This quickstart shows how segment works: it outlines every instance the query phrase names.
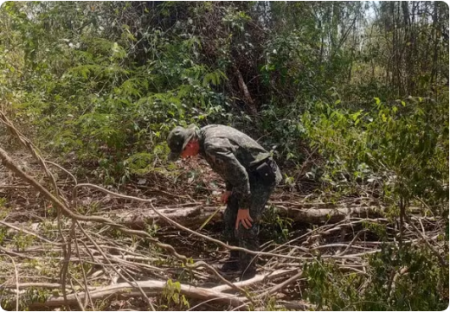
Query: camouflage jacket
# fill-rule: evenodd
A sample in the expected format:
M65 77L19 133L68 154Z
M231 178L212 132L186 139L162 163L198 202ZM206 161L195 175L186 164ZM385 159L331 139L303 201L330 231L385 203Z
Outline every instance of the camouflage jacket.
M250 187L248 174L256 164L270 157L270 153L268 152L254 140L245 134L231 127L222 125L210 125L197 130L197 134L200 146L200 153L210 165L214 171L218 173L225 181L227 190L231 190L239 196L239 204L241 209L248 209L250 194Z

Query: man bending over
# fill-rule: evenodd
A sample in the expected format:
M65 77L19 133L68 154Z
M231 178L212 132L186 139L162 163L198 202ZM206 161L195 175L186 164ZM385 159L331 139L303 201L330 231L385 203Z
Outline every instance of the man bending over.
M171 131L168 137L168 145L171 151L168 160L175 160L180 156L184 158L199 154L203 156L212 168L216 172L223 178L226 184L226 191L222 196L222 201L228 205L224 213L224 238L230 245L239 246L256 252L259 248L258 232L259 228L258 222L272 191L281 179L280 170L271 156L261 145L245 134L231 127L222 125L210 125L200 128L192 125L187 128L177 127ZM221 268L222 273L240 271L242 281L251 278L256 274L255 255L231 250L229 258Z

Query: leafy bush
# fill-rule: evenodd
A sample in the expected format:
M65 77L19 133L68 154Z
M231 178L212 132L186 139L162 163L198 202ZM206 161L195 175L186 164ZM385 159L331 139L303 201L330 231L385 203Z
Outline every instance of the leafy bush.
M42 146L64 155L72 154L71 160L77 159L86 164L94 162L100 167L108 183L123 182L130 173L143 173L149 166L136 165L136 160L141 159L146 151L155 151L151 157L147 154L146 161L158 159L163 162L168 150L164 140L173 126L228 120L229 116L225 113L226 97L213 89L228 78L219 69L210 69L198 62L198 50L201 42L194 36L176 28L170 36L159 29L148 30L140 35L150 48L146 50L147 61L142 65L136 64L133 58L137 40L127 25L123 25L115 38L108 38L88 27L78 35L68 30L60 34L64 37L50 54L29 55L24 58L37 64L29 74L28 86L14 104L18 117L25 123L33 125ZM23 14L21 5L9 5L11 19L21 26L20 31L29 33L31 29L35 30L27 42L43 37L50 41L55 33L51 32L44 37L47 21L44 15L32 21ZM49 48L43 40L43 47L38 50Z
M317 146L327 161L326 168L323 178L334 186L340 186L355 183L363 184L376 182L383 185L384 196L388 201L405 206L410 200L419 200L432 208L433 212L446 212L445 205L448 200L448 177L446 172L448 167L448 106L445 99L417 98L410 97L407 101L400 100L390 104L383 103L376 97L374 109L353 111L345 108L338 99L333 105L321 102L316 104L314 113L306 112L301 118L312 146Z
M401 248L384 245L381 252L369 256L370 271L367 272L367 276L354 273L346 273L340 270L332 263L321 260L305 266L305 275L308 281L306 297L321 309L326 307L331 310L353 310L357 311L392 310L402 310L429 311L444 310L448 305L448 280L449 268L440 266L436 258L429 250L411 246L405 246Z

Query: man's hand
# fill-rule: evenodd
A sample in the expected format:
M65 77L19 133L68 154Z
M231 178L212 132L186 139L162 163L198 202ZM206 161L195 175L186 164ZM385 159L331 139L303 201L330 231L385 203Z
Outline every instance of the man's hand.
M228 202L228 199L232 192L231 191L227 191L223 193L221 197L221 202L225 204Z
M251 217L248 209L239 209L238 212L236 220L235 228L238 229L239 227L239 223L243 223L241 224L247 229L251 228L253 219Z

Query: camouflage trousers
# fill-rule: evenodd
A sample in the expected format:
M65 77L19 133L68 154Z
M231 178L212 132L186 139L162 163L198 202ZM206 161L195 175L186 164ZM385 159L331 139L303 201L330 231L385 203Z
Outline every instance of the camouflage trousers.
M249 178L251 193L251 201L249 209L250 216L253 220L251 228L246 229L241 223L236 231L235 224L239 207L237 197L233 192L230 197L229 196L227 207L224 213L224 233L223 231L224 240L228 242L229 245L237 246L256 251L259 249L259 241L258 237L259 229L259 222L266 204L271 194L281 177L281 174L277 166L276 169L277 179L272 182L274 183L263 183L256 173L249 173ZM244 270L255 265L256 256L243 252L239 252L239 260L241 269ZM237 258L238 254L237 252L231 252L231 258Z

